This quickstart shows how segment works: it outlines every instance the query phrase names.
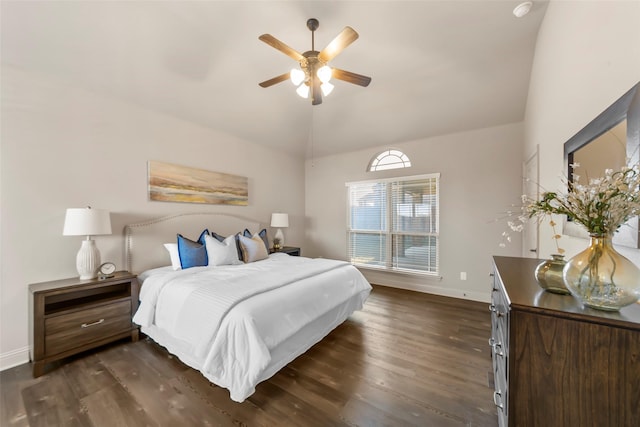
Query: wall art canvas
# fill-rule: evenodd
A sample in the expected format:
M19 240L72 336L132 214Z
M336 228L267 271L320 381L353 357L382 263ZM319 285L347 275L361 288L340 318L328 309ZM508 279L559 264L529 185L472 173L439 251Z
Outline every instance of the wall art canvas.
M149 199L156 201L194 203L236 205L244 206L248 205L248 178L240 176L187 167L173 164L154 161L148 161L148 185Z

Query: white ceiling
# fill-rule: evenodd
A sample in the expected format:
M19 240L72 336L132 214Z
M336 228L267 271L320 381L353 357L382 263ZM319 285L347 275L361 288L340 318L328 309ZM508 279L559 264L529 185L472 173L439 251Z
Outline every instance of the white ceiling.
M483 1L179 1L1 1L2 36L1 59L4 64L72 81L89 89L253 141L301 155L320 156L509 123L523 120L536 37L547 3L537 1L528 15L518 20L511 13L519 0ZM300 52L311 49L311 35L305 21L313 16L321 22L316 34L316 51L321 49L349 24L361 37L330 63L336 67L373 77L368 89L335 80L335 91L317 107L297 96L293 85L287 81L263 90L257 83L288 71L296 62L257 39L260 34L269 33Z

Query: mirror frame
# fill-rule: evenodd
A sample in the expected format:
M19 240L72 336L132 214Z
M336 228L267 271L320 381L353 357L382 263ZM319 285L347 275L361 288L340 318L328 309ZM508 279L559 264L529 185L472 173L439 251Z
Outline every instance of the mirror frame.
M629 90L564 144L564 157L568 180L573 175L573 153L612 128L623 120L627 118L627 153L630 163L638 163L640 159L640 81ZM628 223L629 227L622 227L614 236L614 243L635 248L640 248L640 218L636 217ZM565 220L563 234L578 237L589 238L587 231Z

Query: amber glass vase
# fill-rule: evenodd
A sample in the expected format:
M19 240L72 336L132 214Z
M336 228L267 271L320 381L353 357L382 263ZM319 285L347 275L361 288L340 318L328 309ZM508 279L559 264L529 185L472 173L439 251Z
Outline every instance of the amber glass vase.
M640 269L629 260L617 252L612 246L612 235L592 235L589 247L569 260L563 269L563 277L566 285L572 295L580 301L583 305L600 310L617 311L621 308L636 302L640 297Z
M538 283L544 290L554 293L561 294L569 294L569 291L565 285L563 277L563 269L566 264L563 255L557 254L551 254L552 258L544 261L538 265L535 271L535 276Z

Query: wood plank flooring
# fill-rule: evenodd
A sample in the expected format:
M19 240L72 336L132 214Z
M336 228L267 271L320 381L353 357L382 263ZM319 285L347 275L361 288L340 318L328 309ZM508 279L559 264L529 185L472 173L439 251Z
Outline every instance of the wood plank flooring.
M135 343L124 341L62 361L44 376L32 379L30 363L0 373L0 426L351 426L497 426L497 418L488 381L491 363L487 340L490 335L490 317L486 304L376 286L363 310L355 313L322 341L284 368L272 378L258 385L255 394L241 404L231 401L227 391L211 384L198 372L183 364L164 349L148 339Z

